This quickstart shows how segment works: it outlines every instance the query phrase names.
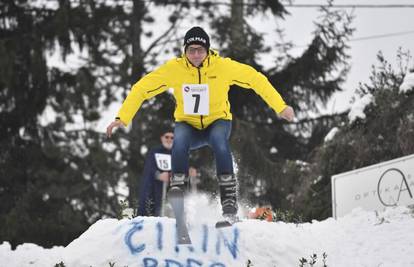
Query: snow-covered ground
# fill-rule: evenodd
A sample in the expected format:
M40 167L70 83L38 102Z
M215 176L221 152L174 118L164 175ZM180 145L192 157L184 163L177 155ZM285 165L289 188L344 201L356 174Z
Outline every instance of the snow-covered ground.
M9 242L3 242L0 246L0 267L52 267L61 262L68 267L102 267L106 266L129 267L197 267L201 266L212 267L241 267L245 266L266 267L289 267L300 266L300 258L309 260L312 253L317 255L316 263L312 266L356 267L360 266L373 267L401 267L414 266L414 210L404 207L391 208L380 213L357 210L346 216L336 220L332 218L319 222L298 224L278 222L269 222L254 220L245 220L232 227L219 230L214 228L214 223L219 216L219 210L216 204L211 204L206 196L192 196L188 203L188 208L199 206L197 210L188 214L189 228L193 246L176 246L175 241L175 221L169 218L139 217L132 219L104 219L97 222L78 238L65 247L55 247L48 250L33 244L22 244L12 251ZM323 260L323 253L327 254L325 264Z

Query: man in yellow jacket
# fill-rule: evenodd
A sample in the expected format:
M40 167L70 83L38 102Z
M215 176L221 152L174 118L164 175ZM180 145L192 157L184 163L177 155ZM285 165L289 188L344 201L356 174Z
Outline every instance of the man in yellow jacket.
M216 167L221 197L221 203L224 217L230 222L234 221L237 217L237 180L234 174L232 157L229 145L229 140L232 116L228 99L228 93L230 85L237 85L243 88L252 89L281 117L289 121L294 119L294 110L285 103L280 95L264 75L249 66L227 58L220 57L217 52L210 50L210 40L206 32L201 27L193 27L186 34L184 40L184 55L178 58L174 58L142 78L134 85L121 107L115 120L107 127L107 136L111 136L113 128L128 125L144 101L172 88L176 103L174 115L176 123L174 131L175 138L172 153L172 174L171 186L184 188L187 178L189 151L207 145L211 147L215 155Z

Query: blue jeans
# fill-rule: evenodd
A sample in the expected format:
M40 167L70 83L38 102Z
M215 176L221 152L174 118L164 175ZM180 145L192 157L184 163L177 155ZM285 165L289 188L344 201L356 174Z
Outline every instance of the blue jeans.
M172 151L172 172L176 174L188 174L189 162L189 151L209 145L211 147L215 156L217 175L226 174L233 174L233 167L232 156L229 144L229 140L232 122L229 120L224 120L220 119L211 124L205 129L199 130L183 122L177 122L174 131L174 141Z

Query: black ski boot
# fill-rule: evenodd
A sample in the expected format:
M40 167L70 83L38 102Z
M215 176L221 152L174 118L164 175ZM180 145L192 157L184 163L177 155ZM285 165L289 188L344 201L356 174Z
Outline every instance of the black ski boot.
M221 202L223 213L224 220L216 223L216 228L226 227L230 226L239 221L237 214L238 207L237 204L238 185L237 180L235 176L231 174L224 174L218 176L219 185L220 189L220 194Z

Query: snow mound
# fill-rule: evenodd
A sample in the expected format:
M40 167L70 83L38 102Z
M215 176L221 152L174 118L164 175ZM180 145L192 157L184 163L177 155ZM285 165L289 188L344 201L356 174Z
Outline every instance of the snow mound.
M17 267L43 267L62 262L68 267L104 267L109 265L124 267L193 267L197 266L216 267L224 267L247 266L248 260L256 267L289 266L300 266L299 259L304 258L308 259L313 253L318 256L315 266L323 266L322 255L327 253L326 266L344 267L355 266L414 266L414 258L411 253L414 249L414 226L413 211L404 207L397 207L379 213L363 211L359 209L344 217L336 220L332 218L319 222L299 224L250 220L245 220L232 227L218 230L214 228L214 224L190 222L189 229L193 244L192 246L177 246L175 238L175 221L169 218L145 217L137 217L133 219L105 219L97 222L78 238L66 247L57 247L50 249L44 249L34 244L26 244L19 246L13 251L7 241L0 245L0 266Z

